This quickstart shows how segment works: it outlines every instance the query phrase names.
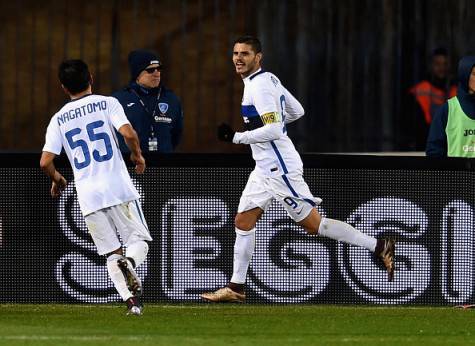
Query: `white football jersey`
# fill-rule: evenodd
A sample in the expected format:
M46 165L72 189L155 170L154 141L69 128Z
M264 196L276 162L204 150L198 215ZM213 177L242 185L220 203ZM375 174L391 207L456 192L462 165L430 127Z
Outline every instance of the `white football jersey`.
M242 114L247 132L237 132L233 139L233 143L250 144L253 157L256 163L256 169L259 174L272 176L286 174L290 172L302 172L303 165L300 157L287 133L285 124L289 123L303 116L304 109L295 97L285 88L274 74L259 69L253 74L243 79L244 85L244 90L242 102Z
M118 130L122 126L129 123L122 107L115 98L91 94L69 102L60 109L52 118L47 129L45 144L43 150L59 155L63 147L73 168L76 188L80 207L84 216L101 209L137 199L140 197L130 178L117 143L114 128Z

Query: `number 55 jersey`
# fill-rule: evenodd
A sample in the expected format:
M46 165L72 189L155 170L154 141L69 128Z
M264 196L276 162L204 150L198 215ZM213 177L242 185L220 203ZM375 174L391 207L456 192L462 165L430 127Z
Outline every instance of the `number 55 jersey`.
M45 144L42 150L59 155L63 147L73 169L79 204L84 217L98 210L140 198L138 193L131 180L117 143L114 129L118 130L123 125L130 124L121 105L115 98L90 94L67 103L53 116L47 128Z

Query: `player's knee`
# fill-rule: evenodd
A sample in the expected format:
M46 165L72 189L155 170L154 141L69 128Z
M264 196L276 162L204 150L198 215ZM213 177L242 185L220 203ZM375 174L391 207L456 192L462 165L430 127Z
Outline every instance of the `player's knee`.
M319 234L318 233L321 221L321 217L319 213L317 212L312 211L305 219L298 223L305 229L305 230L308 234L313 235Z
M123 255L123 251L122 248L119 248L115 250L106 254L106 258L110 257L112 255L118 255L122 256Z
M238 213L235 218L235 227L243 231L248 231L252 230L255 226L255 222L239 213Z
M132 258L135 264L134 267L137 267L141 265L145 260L149 250L149 246L147 242L143 240L139 240L127 246L126 254L128 258Z
M313 228L315 227L304 227L305 231L310 235L317 235L318 233L318 228L320 227L316 226L318 227Z
M112 252L110 252L110 253L105 256L107 256L106 259L107 265L109 265L114 266L117 262L117 260L122 258L123 256L123 255L118 253Z
M139 248L142 253L143 253L146 257L149 251L149 243L147 241L143 240L142 240L135 243Z

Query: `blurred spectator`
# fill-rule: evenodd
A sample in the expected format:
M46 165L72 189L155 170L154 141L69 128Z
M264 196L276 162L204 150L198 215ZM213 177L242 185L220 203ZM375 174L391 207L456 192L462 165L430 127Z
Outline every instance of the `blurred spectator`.
M426 151L427 156L436 157L466 157L475 158L475 56L466 56L460 60L458 68L458 77L459 83L456 96L450 99L446 102L438 110L431 125Z
M444 48L437 48L432 52L429 69L427 77L410 88L405 96L401 123L404 127L400 137L400 149L421 151L425 150L427 138L431 122L436 112L444 103L449 98L455 96L457 90L456 86L451 80L449 75L450 71L448 51Z
M163 85L161 80L162 64L160 60L154 53L143 50L136 50L129 53L128 60L131 78L130 83L123 89L115 92L112 96L118 99L125 111L126 115L139 137L142 152L157 151L163 153L171 153L180 142L183 128L183 116L181 104L177 96ZM122 137L118 133L119 144L122 152L129 151Z

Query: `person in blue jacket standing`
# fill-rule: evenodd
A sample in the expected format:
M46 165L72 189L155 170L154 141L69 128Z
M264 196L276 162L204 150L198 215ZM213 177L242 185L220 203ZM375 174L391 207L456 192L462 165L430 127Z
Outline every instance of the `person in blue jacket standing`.
M161 81L162 64L158 56L151 52L144 50L133 50L128 57L131 80L127 86L111 95L121 103L126 115L139 137L142 152L154 151L162 153L172 153L181 140L183 128L183 115L181 103L178 98L171 90L166 88ZM120 150L127 153L128 149L122 136L118 134Z
M458 79L459 83L456 96L448 100L444 104L437 112L431 125L426 148L426 155L430 157L458 157L475 158L475 56L465 56L460 61L458 67Z

